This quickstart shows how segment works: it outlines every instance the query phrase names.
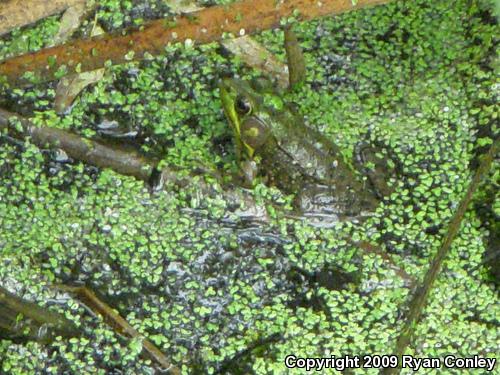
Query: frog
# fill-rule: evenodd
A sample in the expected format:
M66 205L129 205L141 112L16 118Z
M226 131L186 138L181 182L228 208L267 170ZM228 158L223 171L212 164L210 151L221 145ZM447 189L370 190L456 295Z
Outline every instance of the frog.
M295 209L302 213L320 212L334 216L339 219L368 217L375 210L386 191L379 192L370 184L369 179L362 176L367 147L362 143L357 149L355 160L351 163L346 160L342 151L337 145L318 130L306 124L303 118L292 104L285 102L267 79L258 79L250 81L227 77L219 80L220 98L225 115L232 129L238 163L241 170L245 186L252 186L259 176L268 185L275 186L285 193L295 195L294 204ZM385 178L378 179L385 182Z

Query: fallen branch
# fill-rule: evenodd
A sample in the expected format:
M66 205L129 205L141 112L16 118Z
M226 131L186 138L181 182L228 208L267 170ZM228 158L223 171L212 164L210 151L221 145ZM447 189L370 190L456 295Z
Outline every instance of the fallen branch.
M466 211L479 184L482 179L489 171L493 160L496 153L500 152L500 140L497 139L491 147L479 166L471 182L465 195L461 201L457 210L453 216L449 225L448 230L438 251L433 260L421 286L416 291L410 303L409 311L404 325L397 340L394 354L399 358L404 354L413 337L415 328L419 321L427 302L430 291L441 269L443 262L451 247L452 242L456 236L459 230ZM399 374L401 368L393 368L384 370L383 374Z
M34 125L26 119L16 114L0 109L0 131L6 129L10 134L19 139L23 139L27 136L31 137L32 142L40 148L61 148L72 158L103 168L110 168L121 174L133 176L141 180L148 181L156 167L156 163L141 156L130 152L126 152L103 145L97 142L84 138L65 130L48 127L38 127Z
M41 0L9 0L9 1L0 1L0 35L10 32L14 28L30 24L38 20L61 12L74 5L85 3L85 0L55 0L51 1Z
M221 41L221 43L228 51L237 56L247 65L260 71L275 79L276 83L280 88L285 89L288 87L288 81L287 66L279 61L274 55L258 42L248 35L235 38L228 38ZM176 14L184 14L199 11L204 8L198 6L195 1L183 1L179 3L175 2L168 3L174 8Z
M133 339L140 337L144 355L159 364L164 370L168 370L170 374L176 375L180 375L181 373L180 369L170 363L170 362L160 350L150 341L142 335L135 329L123 318L108 305L99 299L91 290L86 287L80 287L62 286L58 285L57 288L77 295L79 299L95 313L103 316L105 322L115 329L119 333Z
M68 337L80 335L80 332L73 322L69 320L61 314L54 312L35 303L16 296L4 288L0 286L0 339L6 339L18 342L29 340L33 340L46 343L52 341L55 337L60 336Z
M265 0L246 0L227 5L210 7L170 21L164 19L151 22L141 30L122 36L108 35L81 40L9 59L0 63L0 77L5 81L15 84L30 83L33 79L41 81L55 78L56 71L58 77L68 74L102 68L107 61L116 64L143 58L146 52L155 55L161 53L168 43L194 41L200 43L205 43L221 39L224 33L249 34L279 26L282 18L300 14L300 20L308 20L323 16L342 13L347 11L389 2L391 0L358 0L354 6L352 0L291 0L287 1ZM24 74L30 72L29 76Z

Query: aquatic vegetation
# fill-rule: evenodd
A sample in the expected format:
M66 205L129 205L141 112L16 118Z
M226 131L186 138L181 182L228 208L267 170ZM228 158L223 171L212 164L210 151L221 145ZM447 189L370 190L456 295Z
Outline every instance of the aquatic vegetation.
M350 158L357 140L366 138L390 148L403 169L394 193L379 205L373 217L361 225L347 221L330 228L314 227L306 222L273 214L269 223L256 224L243 218L219 196L202 197L195 183L182 190L149 191L143 182L76 162L58 162L53 152L42 151L27 141L20 143L2 135L0 141L0 279L3 286L27 299L42 301L74 322L85 333L81 338L57 339L46 347L35 342L22 345L0 340L1 372L106 373L112 369L139 374L152 373L153 363L140 356L140 343L125 341L71 297L49 285L84 282L100 293L138 330L158 346L184 373L214 373L227 367L262 374L283 372L286 354L301 356L358 355L368 353L387 353L398 334L400 313L410 291L405 280L379 255L363 251L353 243L364 240L379 244L397 266L416 279L423 275L468 184L475 156L499 134L495 109L498 86L492 67L494 52L493 37L499 30L488 1L421 1L401 2L295 25L305 52L307 79L303 89L288 95L308 122L336 142ZM42 85L0 91L0 105L32 116L33 121L91 136L97 134L99 122L113 120L140 130L141 150L186 173L194 169L217 170L227 177L237 169L233 143L215 88L220 72L250 78L259 75L235 58L222 55L217 43L201 46L169 45L161 56L108 68L103 80L81 93L69 114L60 117L50 108L54 97L53 85ZM475 211L470 210L464 222L417 330L411 353L420 357L495 353L498 339L494 320L499 316L497 295L482 261L487 233ZM45 44L58 19L50 18L1 40L2 57L17 49L16 38L29 34L35 49ZM128 22L125 12L133 2L108 1L97 13L98 20L120 27ZM274 204L290 204L291 198L266 185L258 185L252 194L271 214ZM265 31L257 39L284 61L283 32ZM336 285L327 278L337 270L358 276ZM379 373L360 368L355 374ZM109 16L114 9L122 9L122 15Z

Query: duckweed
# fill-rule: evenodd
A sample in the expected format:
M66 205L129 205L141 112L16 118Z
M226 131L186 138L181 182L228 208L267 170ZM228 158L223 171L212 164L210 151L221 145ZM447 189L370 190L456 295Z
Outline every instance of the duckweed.
M397 188L365 223L341 222L328 229L273 213L269 223L255 223L244 218L217 194L205 198L194 183L181 190L150 191L145 183L72 160L57 161L53 152L36 148L28 139L20 143L2 134L0 140L0 278L7 289L66 315L85 331L82 337L69 340L58 339L47 345L0 340L1 373L107 373L150 374L155 364L141 356L140 340L124 340L72 296L57 290L53 285L85 283L100 294L135 328L156 344L184 373L214 373L228 371L263 374L283 373L285 355L325 357L374 353L388 354L397 336L409 290L394 268L378 255L361 251L354 241L376 242L397 266L418 280L425 273L450 219L469 182L476 158L498 133L495 108L494 37L499 32L490 1L428 1L420 0L411 2L396 1L386 5L295 25L306 56L308 80L302 91L285 95L297 103L308 124L321 130L351 156L358 140L379 143L394 155L400 170L393 182ZM53 109L54 83L21 88L1 88L0 105L32 118L33 122L96 136L103 121L116 121L122 128L138 130L134 142L144 152L187 174L195 169L229 175L237 169L230 130L221 111L216 85L220 73L248 78L257 75L214 43L201 46L168 45L162 55L107 68L104 79L81 92L70 113L60 117ZM410 349L418 357L496 353L498 340L495 319L500 313L496 293L482 258L488 233L476 210L470 210L447 259ZM162 2L100 1L96 17L109 31L131 25L138 14L144 20L169 13ZM44 47L58 28L57 16L5 36L0 42L1 58ZM261 206L290 205L291 198L261 184L252 193ZM284 62L283 32L273 29L255 37ZM327 275L358 275L337 285L321 278ZM485 180L482 195L491 194L491 184ZM355 374L379 373L356 369Z

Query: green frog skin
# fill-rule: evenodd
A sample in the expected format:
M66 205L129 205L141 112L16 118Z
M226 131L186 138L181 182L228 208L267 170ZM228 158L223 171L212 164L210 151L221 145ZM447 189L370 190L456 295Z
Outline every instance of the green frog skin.
M318 210L324 213L335 215L339 218L362 216L375 209L379 202L375 195L350 165L345 161L339 148L318 131L306 126L303 120L264 80L256 81L251 83L237 79L225 78L219 82L220 95L224 111L234 133L236 153L247 184L251 185L255 176L262 176L267 184L276 186L284 192L290 194L296 194L296 207L303 213Z

